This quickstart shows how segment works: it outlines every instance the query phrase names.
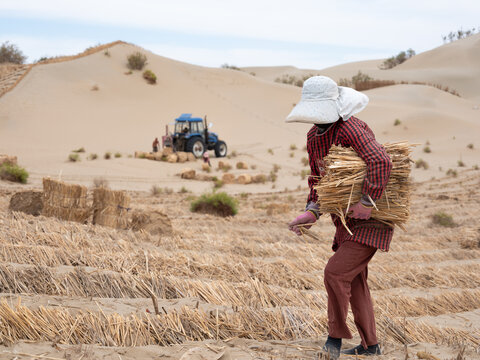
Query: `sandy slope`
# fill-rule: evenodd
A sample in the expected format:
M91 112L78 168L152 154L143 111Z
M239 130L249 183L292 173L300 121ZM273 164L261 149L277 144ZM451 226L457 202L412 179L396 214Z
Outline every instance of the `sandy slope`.
M32 184L39 184L43 176L61 176L66 180L89 184L96 175L106 177L113 187L135 190L147 190L154 184L180 189L183 185L194 191L203 191L212 185L207 183L179 181L177 175L186 165L200 169L200 164L170 164L127 158L136 150L149 150L153 137L163 135L166 125L182 112L190 112L199 116L208 115L208 120L214 123L214 129L239 156L231 161L233 167L239 159L257 167L247 172L268 174L275 163L282 164L276 189L293 188L306 183L300 179L301 159L307 155L302 149L309 126L301 124L285 124L284 119L299 98L301 90L297 87L274 83L268 80L277 72L302 71L291 67L266 68L267 79L262 79L258 68L256 77L240 71L198 67L155 55L132 45L122 44L110 49L110 58L101 52L71 61L35 66L13 91L0 98L0 152L17 155L21 164L30 171ZM370 124L380 142L406 140L423 144L429 140L432 154L422 154L423 146L418 147L414 155L423 158L431 165L428 171L415 171L415 179L427 179L457 165L458 159L471 166L480 162L476 143L480 128L480 112L473 99L459 98L431 87L412 85L399 85L367 91L371 103L359 117ZM419 55L394 70L376 70L387 78L393 73L401 80L406 73L418 78L442 74L443 78L434 78L441 83L449 76L456 79L474 94L478 88L469 84L478 78L475 70L479 37L475 36ZM126 76L126 55L138 50L148 55L148 67L158 75L158 85L148 85L138 71ZM379 59L365 62L347 64L323 70L330 76L347 77L356 72L361 65L373 76ZM250 186L228 185L231 192L271 191L270 184ZM66 159L70 151L83 146L87 151L80 163L68 163ZM122 153L122 159L102 160L102 155L107 151ZM88 153L99 153L100 160L86 161ZM448 55L460 57L463 61L450 63ZM292 152L288 149L294 143L299 150ZM393 126L395 119L401 119L401 126ZM465 147L470 143L476 145L472 151ZM471 76L467 79L464 75L465 71ZM99 91L91 90L96 85Z
M478 104L480 100L480 86L478 86L480 79L480 33L470 37L444 45L417 55L391 70L381 70L379 67L384 60L373 60L347 63L319 70L301 69L290 67L255 67L245 68L246 71L253 71L258 76L272 81L286 74L301 76L311 74L319 74L331 77L337 81L341 78L350 78L360 71L367 74L376 79L416 82L424 82L446 86L459 92L462 97L473 100Z

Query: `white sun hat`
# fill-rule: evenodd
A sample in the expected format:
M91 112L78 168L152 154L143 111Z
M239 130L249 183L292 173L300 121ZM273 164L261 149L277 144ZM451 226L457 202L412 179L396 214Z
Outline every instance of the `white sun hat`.
M339 86L331 79L325 76L314 76L306 80L303 85L301 99L299 103L295 106L286 119L286 122L297 122L319 124L326 124L336 122L340 117L346 120L355 114L363 110L367 105L369 100L366 95L351 88Z

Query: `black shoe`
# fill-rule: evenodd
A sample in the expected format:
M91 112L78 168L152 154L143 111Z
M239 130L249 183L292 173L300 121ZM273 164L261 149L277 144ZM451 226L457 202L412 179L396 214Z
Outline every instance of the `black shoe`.
M351 349L341 351L342 354L349 355L362 355L366 356L381 355L381 351L379 345L377 344L375 345L371 345L370 347L369 345L367 349L364 349L363 345L358 345L358 346Z
M322 349L323 351L324 352L330 355L330 359L334 360L339 358L342 341L342 338L335 338L328 336L328 337Z

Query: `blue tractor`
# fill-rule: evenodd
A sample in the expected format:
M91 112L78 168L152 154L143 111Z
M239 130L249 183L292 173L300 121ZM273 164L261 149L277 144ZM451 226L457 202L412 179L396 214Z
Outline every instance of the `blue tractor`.
M207 125L206 116L203 119L199 117L192 117L192 114L182 114L181 116L175 119L174 130L174 134L168 134L168 125L167 128L167 135L162 137L162 142L164 147L172 147L174 151L192 152L196 158L200 158L206 150L214 150L216 157L225 157L227 154L227 146L225 142L218 139L218 134L209 131L208 129L212 124Z

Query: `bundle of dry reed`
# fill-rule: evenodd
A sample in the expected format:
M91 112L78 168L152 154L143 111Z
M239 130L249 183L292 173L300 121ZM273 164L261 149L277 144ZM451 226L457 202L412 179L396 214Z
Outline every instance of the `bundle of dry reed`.
M93 215L93 224L102 225L111 227L124 229L127 228L128 222L127 214L130 209L129 207L130 203L130 198L125 191L114 191L102 187L94 189L93 197L93 206L94 210Z
M52 217L56 217L64 220L81 222L82 223L86 222L91 213L91 209L87 204L87 188L84 186L73 184L66 184L66 183L48 178L43 178L43 206L42 215Z
M326 175L320 179L316 189L321 213L330 213L338 215L343 223L347 228L345 216L350 206L360 201L362 185L367 173L366 164L353 149L333 145L330 150L328 156L324 158L326 165ZM397 142L399 143L384 144L385 149L392 161L393 166L387 186L381 198L375 201L375 207L371 214L372 218L392 226L396 225L403 229L403 225L409 219L411 187L410 175L412 162L409 156L411 152L411 145L406 142Z

